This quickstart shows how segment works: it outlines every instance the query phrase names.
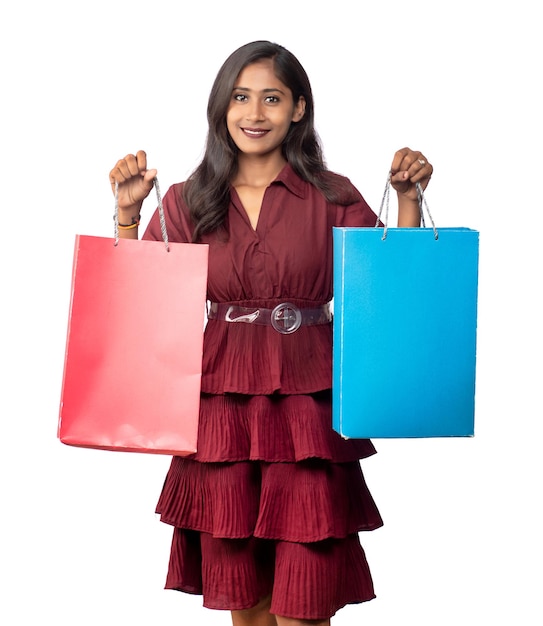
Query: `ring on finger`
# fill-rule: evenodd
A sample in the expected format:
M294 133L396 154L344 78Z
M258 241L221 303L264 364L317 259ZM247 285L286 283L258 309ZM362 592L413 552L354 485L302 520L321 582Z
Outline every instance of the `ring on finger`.
M426 163L427 162L423 159L418 159L419 164L422 166L424 166Z

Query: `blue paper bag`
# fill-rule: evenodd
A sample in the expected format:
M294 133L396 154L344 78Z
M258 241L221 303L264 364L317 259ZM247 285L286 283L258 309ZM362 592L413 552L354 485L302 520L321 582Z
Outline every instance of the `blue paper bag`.
M389 438L469 436L474 435L474 412L479 233L467 228L349 228L334 228L334 281L333 428L346 438Z

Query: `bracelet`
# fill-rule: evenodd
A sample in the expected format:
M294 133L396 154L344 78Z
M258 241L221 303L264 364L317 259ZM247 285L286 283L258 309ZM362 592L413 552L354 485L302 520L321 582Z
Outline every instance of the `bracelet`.
M132 217L132 221L131 224L122 224L118 223L118 228L122 230L128 230L133 229L138 227L140 223L140 215L136 216L138 217Z

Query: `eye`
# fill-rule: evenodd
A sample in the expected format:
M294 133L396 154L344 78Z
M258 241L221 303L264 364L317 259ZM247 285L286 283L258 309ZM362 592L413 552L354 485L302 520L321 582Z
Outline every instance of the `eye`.
M274 104L278 103L280 101L279 97L278 97L274 95L269 95L271 96L267 96L265 100L267 103Z
M247 101L247 97L245 94L241 93L236 93L234 94L233 95L233 100L237 102L243 102Z

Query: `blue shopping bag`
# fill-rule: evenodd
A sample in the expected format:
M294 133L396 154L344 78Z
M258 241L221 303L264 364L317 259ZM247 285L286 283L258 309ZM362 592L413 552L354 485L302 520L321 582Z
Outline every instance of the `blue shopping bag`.
M473 436L474 426L479 232L468 228L388 228L334 228L334 277L333 428L346 438L389 438ZM424 199L419 189L421 210Z

